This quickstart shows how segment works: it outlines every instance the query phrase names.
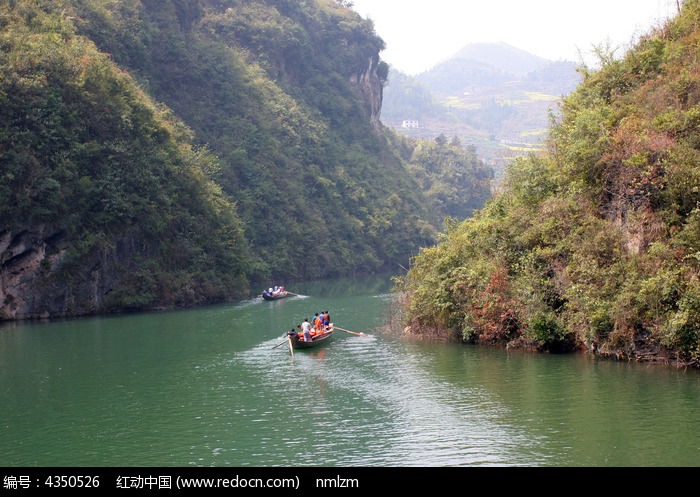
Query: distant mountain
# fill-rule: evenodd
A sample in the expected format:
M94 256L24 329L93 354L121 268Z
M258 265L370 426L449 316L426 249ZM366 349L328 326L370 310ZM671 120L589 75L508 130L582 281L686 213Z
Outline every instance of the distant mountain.
M453 58L441 63L429 71L417 75L416 79L421 82L424 86L437 95L445 96L462 94L476 86L480 87L502 85L519 78L513 73L507 72L491 64L476 60Z
M483 64L494 67L506 73L512 74L521 77L538 70L548 65L551 61L514 47L504 43L476 43L467 45L454 55L450 60L462 60L480 62Z
M504 43L479 43L466 46L449 59L414 77L407 76L391 68L382 108L382 122L406 135L433 138L440 135L457 136L463 144L474 146L479 154L499 172L512 157L540 149L549 127L550 112L555 111L562 97L573 91L581 80L576 63L568 61L550 61Z

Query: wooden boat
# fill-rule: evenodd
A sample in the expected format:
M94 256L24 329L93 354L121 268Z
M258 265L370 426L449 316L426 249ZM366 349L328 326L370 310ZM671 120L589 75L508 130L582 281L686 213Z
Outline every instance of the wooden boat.
M291 334L294 332L289 332L288 336L294 349L303 349L315 347L327 342L333 337L334 326L332 323L326 327L324 331L320 332L312 332L312 341L304 341L303 334L297 331L296 335Z
M261 294L263 299L266 300L276 300L284 298L288 296L288 292L286 290L281 292L277 293L270 294L269 292L265 291Z

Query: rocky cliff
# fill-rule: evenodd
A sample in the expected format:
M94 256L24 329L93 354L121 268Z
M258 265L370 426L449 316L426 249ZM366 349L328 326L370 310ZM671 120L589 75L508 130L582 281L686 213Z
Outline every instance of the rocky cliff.
M362 72L354 74L350 81L352 86L359 94L360 98L364 103L365 110L370 117L370 121L374 129L379 131L382 126L380 119L383 96L383 90L386 79L386 75L383 76L379 74L380 68L380 61L378 56L369 58L366 70Z
M0 234L0 320L15 320L88 315L116 310L121 291L117 290L138 271L137 259L148 255L141 244L142 237L134 234L115 240L113 245L106 247L79 261L70 260L70 247L77 242L68 238L66 232L42 226L33 231L26 230L18 232L4 231ZM70 277L76 263L81 265L81 278L77 279Z

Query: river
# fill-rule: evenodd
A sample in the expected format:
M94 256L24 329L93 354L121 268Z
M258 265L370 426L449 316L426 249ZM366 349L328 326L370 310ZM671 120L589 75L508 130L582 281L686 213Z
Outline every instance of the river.
M585 355L544 355L433 341L410 340L381 330L389 317L391 281L387 276L303 283L288 289L300 295L272 302L257 299L231 304L185 310L27 323L9 323L0 327L0 466L117 466L230 467L342 466L397 467L426 466L696 466L700 461L700 374L694 371L601 360ZM328 345L291 354L283 341L285 332L315 312L329 310L333 323L349 331L367 333L366 337L337 330Z

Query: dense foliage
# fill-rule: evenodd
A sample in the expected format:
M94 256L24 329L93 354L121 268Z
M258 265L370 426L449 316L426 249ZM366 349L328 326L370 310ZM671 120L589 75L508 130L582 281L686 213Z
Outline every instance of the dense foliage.
M444 135L440 135L434 141L424 140L412 140L411 154L408 160L408 170L416 180L421 190L426 195L428 202L446 218L464 219L472 216L475 210L481 208L490 196L490 189L494 174L492 169L486 166L477 156L473 147L464 148L457 136L448 141Z
M700 63L696 55L700 34L700 1L687 0L677 18L639 40L621 59L601 49L601 70L581 69L585 80L562 104L562 117L552 125L547 154L521 158L511 163L503 189L474 218L451 225L440 244L422 251L399 284L405 292L408 324L414 332L438 331L452 333L469 342L492 343L554 351L587 348L609 356L639 360L656 360L696 366L700 363L700 101Z
M262 261L255 278L308 278L395 267L433 239L436 217L422 197L408 194L416 189L399 160L370 122L370 114L350 80L370 70L384 44L374 33L372 24L332 0L302 3L290 0L242 0L106 2L83 0L74 2L79 16L90 21L80 27L98 46L134 74L157 100L165 103L193 129L195 142L208 145L223 165L217 179L224 191L234 199L248 239Z
M452 168L435 157L408 164L410 153L420 142L402 141L380 125L381 93L389 68L378 56L383 44L370 23L336 0L114 0L9 0L0 2L0 263L3 277L0 297L29 315L75 314L216 302L244 295L252 285L274 279L302 279L398 268L434 240L443 218L451 212L471 212L488 194L488 173L474 157L457 158L461 186L472 185L476 191L430 193ZM427 161L442 171L420 189L416 168ZM54 301L46 310L36 303L47 295Z
M211 178L219 164L207 149L192 146L187 128L167 110L153 103L129 75L120 70L86 38L76 35L74 26L57 7L45 2L17 2L0 3L0 232L40 231L55 239L70 239L60 270L50 278L63 283L65 288L79 287L87 272L94 270L98 260L128 244L131 260L120 270L103 310L151 307L158 305L202 302L244 292L247 285L245 265L248 250L235 209Z

